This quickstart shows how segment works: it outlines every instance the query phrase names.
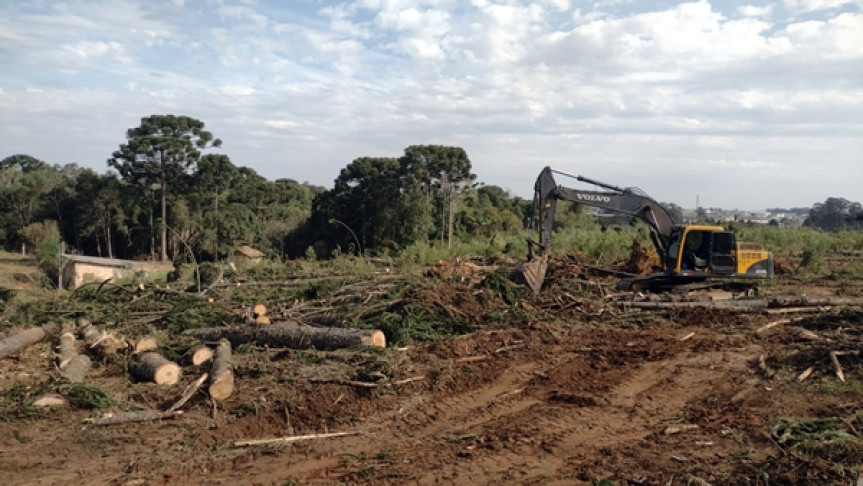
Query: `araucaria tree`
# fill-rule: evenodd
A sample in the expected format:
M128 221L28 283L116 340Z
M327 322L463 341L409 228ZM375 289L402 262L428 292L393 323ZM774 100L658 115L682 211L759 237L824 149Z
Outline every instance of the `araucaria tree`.
M109 166L117 170L124 181L141 191L142 198L155 186L159 188L161 212L160 228L161 260L167 261L167 197L168 187L182 177L201 157L201 150L211 147L220 147L221 141L205 130L203 122L187 116L163 115L153 115L142 119L139 127L129 129L126 134L127 142L120 147L107 162ZM152 217L149 225L153 232Z

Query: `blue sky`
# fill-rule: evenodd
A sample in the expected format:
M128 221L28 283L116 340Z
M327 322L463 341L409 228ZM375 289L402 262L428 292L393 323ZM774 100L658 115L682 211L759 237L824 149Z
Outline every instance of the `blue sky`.
M144 116L169 113L199 118L224 144L221 150L237 165L250 167L269 179L288 178L330 187L341 169L359 156L400 156L409 144L459 145L467 151L479 180L530 198L535 177L545 165L622 186L638 186L657 199L693 208L697 196L703 206L746 209L811 205L832 196L863 201L863 0L689 1L600 0L418 1L399 0L323 1L188 0L30 1L0 1L0 158L23 152L53 164L75 163L105 172L105 161Z

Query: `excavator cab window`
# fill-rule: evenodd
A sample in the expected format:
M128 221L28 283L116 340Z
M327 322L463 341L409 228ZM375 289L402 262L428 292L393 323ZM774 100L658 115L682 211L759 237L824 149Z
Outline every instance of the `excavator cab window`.
M705 271L709 265L710 259L710 253L711 234L707 231L692 230L686 234L684 243L682 269L690 270Z
M736 272L736 239L734 234L727 231L715 232L711 234L710 269L712 273L723 274L732 274Z

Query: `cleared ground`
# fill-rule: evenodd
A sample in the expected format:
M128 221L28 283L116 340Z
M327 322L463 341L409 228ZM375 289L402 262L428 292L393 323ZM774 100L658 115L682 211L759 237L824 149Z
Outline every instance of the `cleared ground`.
M856 484L863 453L859 413L863 408L863 372L859 355L863 312L853 303L791 314L740 313L712 306L633 309L609 299L602 280L561 264L543 295L503 302L505 292L478 285L484 275L478 270L467 276L438 271L416 283L409 297L468 326L470 332L431 343L416 342L401 348L332 351L250 348L236 355L237 392L217 407L202 392L192 399L175 419L101 427L81 423L106 411L72 408L28 415L27 403L56 379L51 339L31 346L19 355L1 360L0 476L6 484L541 484L687 485L692 484ZM170 388L129 381L121 355L96 364L87 383L110 394L115 402L106 410L165 409L202 371L186 365L181 383ZM759 297L782 295L858 298L863 288L855 261L832 262L816 279L784 274ZM350 435L239 448L234 441L338 432ZM838 350L846 382L837 379L829 352ZM349 383L319 383L308 378L329 378L377 384L368 388ZM577 284L564 279L578 272L578 279L592 283ZM812 366L812 376L801 382L797 376Z

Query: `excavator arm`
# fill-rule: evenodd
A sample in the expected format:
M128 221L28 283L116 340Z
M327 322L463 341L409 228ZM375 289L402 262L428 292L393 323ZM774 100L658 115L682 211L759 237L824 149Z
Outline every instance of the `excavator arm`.
M645 222L651 228L651 239L662 261L665 262L672 233L675 223L670 214L663 206L636 188L624 188L604 183L580 176L574 176L545 167L535 181L534 210L531 222L531 230L536 229L538 236L538 240L528 237L529 254L527 262L523 264L521 270L528 285L537 293L541 288L547 268L553 222L558 200L570 201L633 216ZM553 177L553 173L564 175L601 188L602 192L569 188L558 185Z

